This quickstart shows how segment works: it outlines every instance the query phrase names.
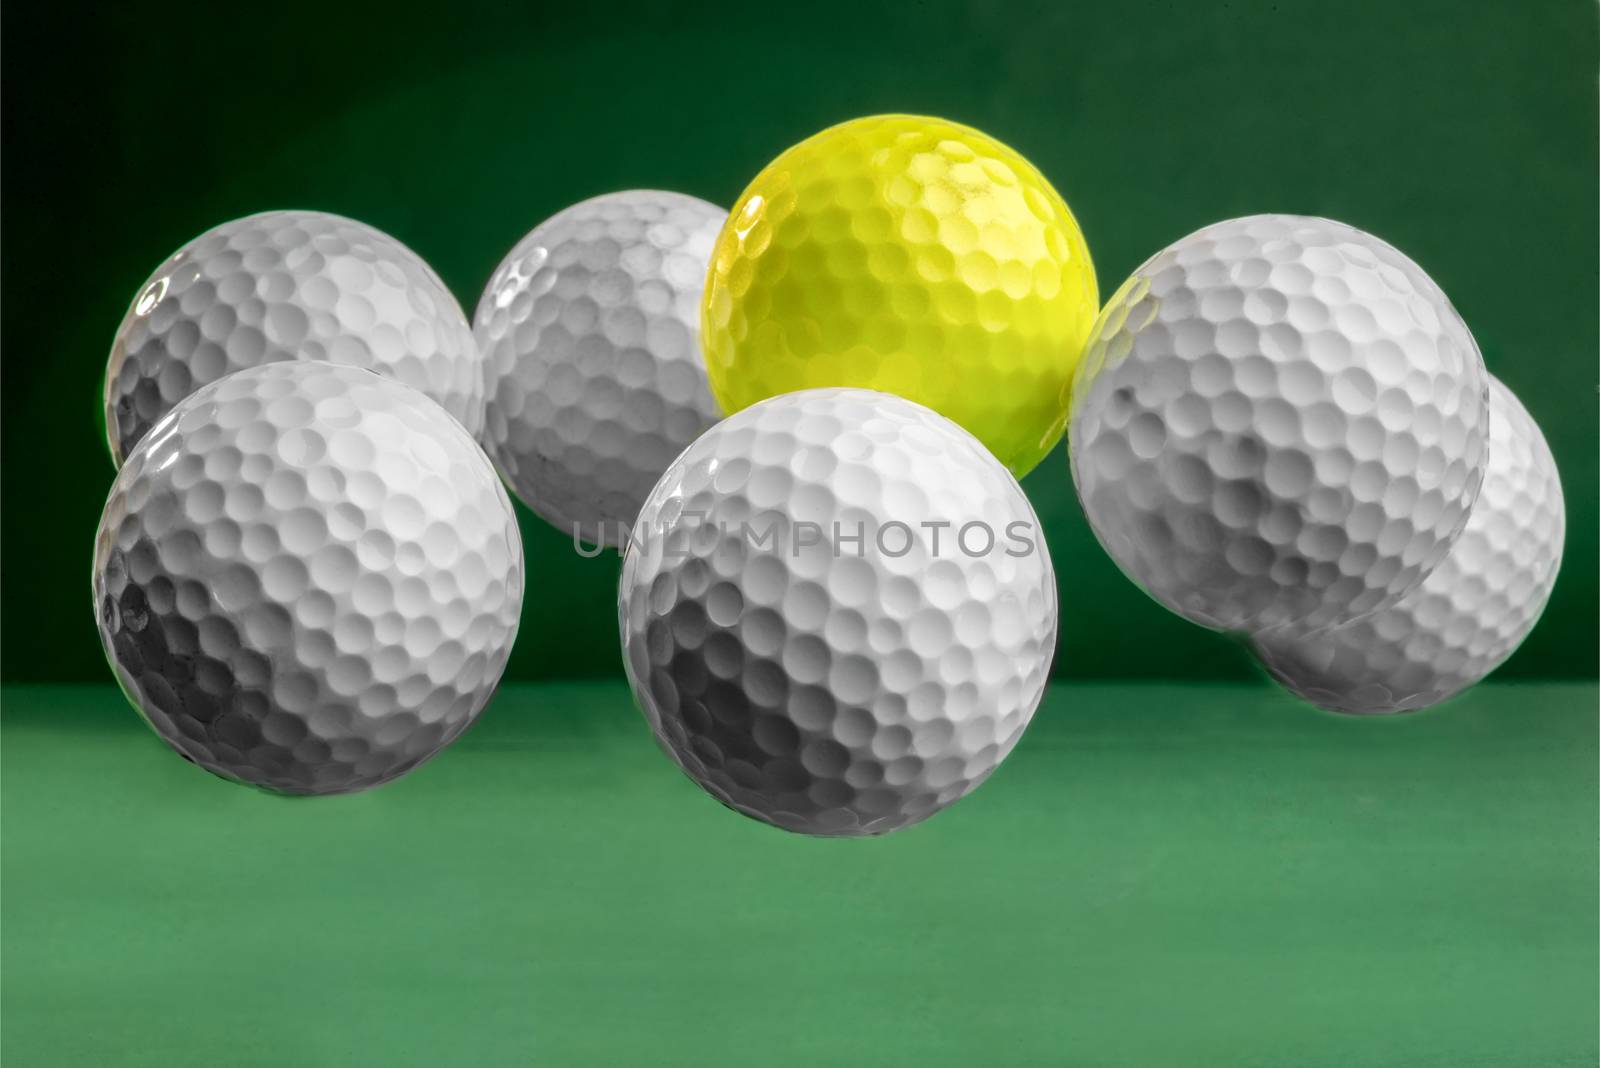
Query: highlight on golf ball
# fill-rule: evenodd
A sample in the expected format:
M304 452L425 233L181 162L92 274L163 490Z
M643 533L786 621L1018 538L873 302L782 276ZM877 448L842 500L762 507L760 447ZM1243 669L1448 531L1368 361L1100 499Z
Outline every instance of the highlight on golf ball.
M712 247L728 213L698 198L670 192L642 190L598 196L556 214L522 238L496 269L478 304L474 329L485 364L488 394L483 444L523 503L571 538L620 548L647 494L669 462L718 418L700 349L700 304Z
M1370 234L1326 219L1266 214L1205 226L1158 253L1135 271L1106 304L1071 392L1070 465L1084 511L1102 545L1129 577L1170 610L1206 627L1251 633L1282 627L1316 629L1370 614L1415 589L1444 556L1468 520L1489 456L1488 378L1476 342L1443 292L1407 256Z
M184 757L219 775L286 794L328 794L363 789L392 780L432 757L475 721L499 683L518 625L523 594L521 543L510 501L484 455L460 423L422 393L363 369L301 360L266 364L224 377L184 399L150 429L122 466L105 506L94 548L94 600L102 644L124 690L157 733Z
M719 423L677 457L645 502L625 557L618 602L627 675L658 742L688 775L714 797L739 812L792 831L821 835L877 835L918 823L961 798L985 780L1016 744L1040 701L1053 655L1057 620L1056 582L1037 518L1016 481L981 443L945 417L901 397L851 388L800 391L761 402Z
M234 371L282 360L320 360L378 370L432 397L474 434L483 424L483 371L468 323L460 305L429 265L394 238L363 223L321 211L269 211L224 223L201 234L163 262L140 288L115 335L104 383L106 430L114 462L119 465L153 424L189 393Z
M206 231L152 273L118 329L103 387L108 439L118 466L94 547L93 602L105 652L129 699L174 750L224 778L287 794L342 794L392 781L443 750L485 711L508 663L524 600L524 556L510 491L573 541L623 552L617 603L622 663L647 726L672 761L716 800L756 820L811 836L874 836L916 825L975 790L1013 750L1040 704L1056 649L1058 588L1043 528L1018 482L1066 435L1072 482L1095 537L1125 574L1167 609L1203 627L1243 634L1269 673L1295 695L1337 712L1386 713L1431 707L1472 685L1507 659L1536 624L1560 569L1565 511L1554 459L1531 415L1488 371L1463 318L1419 265L1377 237L1331 219L1263 214L1207 225L1154 254L1099 309L1096 277L1078 221L1039 170L993 137L942 119L889 114L847 121L802 140L759 171L730 211L686 194L643 189L599 195L558 211L511 245L480 297L473 326L430 266L377 229L318 211L266 211Z
M1066 424L1065 392L1098 309L1098 290L1087 244L1068 205L1039 171L1015 151L979 131L940 119L886 114L853 120L822 131L785 151L758 174L739 198L715 248L705 292L703 338L713 395L729 413L784 392L815 387L852 386L892 392L931 407L971 431L1019 478L1037 465L1058 441Z
M1261 634L1253 642L1258 656L1276 679L1294 693L1331 711L1378 714L1425 709L1444 701L1484 678L1515 651L1536 623L1550 595L1561 560L1565 531L1564 497L1552 454L1541 432L1514 394L1491 376L1489 461L1484 483L1466 527L1443 560L1416 589L1390 607L1341 626L1308 636Z

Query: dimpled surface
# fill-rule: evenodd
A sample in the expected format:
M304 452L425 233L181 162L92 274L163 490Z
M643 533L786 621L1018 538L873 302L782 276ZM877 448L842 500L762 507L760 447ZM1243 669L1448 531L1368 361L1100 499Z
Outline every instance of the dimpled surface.
M1276 678L1295 694L1331 710L1355 713L1384 713L1422 709L1439 703L1483 679L1510 655L1535 626L1554 585L1564 542L1564 500L1553 456L1533 419L1505 386L1492 377L1489 462L1483 485L1466 527L1444 559L1417 588L1391 607L1348 624L1308 637L1266 635L1256 638L1256 653Z
M1073 474L1085 512L1102 545L1131 578L1166 607L1204 626L1238 630L1332 625L1377 610L1410 590L1439 562L1465 523L1484 471L1488 425L1487 376L1475 342L1444 294L1412 260L1371 235L1327 219L1277 215L1235 219L1204 228L1160 252L1136 271L1104 308L1074 383L1070 440Z
M1036 169L1011 149L976 130L938 119L893 115L858 119L832 127L787 150L762 171L739 198L717 244L706 288L703 339L713 394L728 412L780 393L814 387L853 386L893 392L933 408L974 433L1018 478L1035 466L1060 438L1066 419L1064 393L1099 306L1095 274L1081 231L1064 201Z
M93 588L101 639L125 692L157 732L181 754L215 774L287 793L322 794L364 789L397 777L437 753L475 720L496 687L516 632L523 587L521 544L509 499L487 459L462 426L429 398L367 370L297 360L241 371L197 391L154 426L122 467L105 507L95 547Z
M477 308L474 330L488 369L488 397L483 443L522 501L557 528L619 548L646 495L672 458L720 416L708 389L699 340L699 309L711 247L728 213L697 198L669 192L632 191L596 197L564 210L529 233L498 266Z
M331 214L309 211L273 211L237 219L209 230L168 258L141 287L117 331L104 384L107 434L114 461L119 464L158 419L197 388L243 368L292 359L320 360L378 370L431 396L475 434L482 423L483 372L464 312L432 269L407 247L371 226Z
M971 435L929 409L886 394L848 388L793 393L758 404L712 427L673 463L646 502L625 556L620 592L620 621L627 671L642 709L661 744L687 774L726 806L787 829L817 835L871 835L906 827L949 805L980 784L1013 747L1038 705L1053 655L1057 588L1035 515L1015 481Z

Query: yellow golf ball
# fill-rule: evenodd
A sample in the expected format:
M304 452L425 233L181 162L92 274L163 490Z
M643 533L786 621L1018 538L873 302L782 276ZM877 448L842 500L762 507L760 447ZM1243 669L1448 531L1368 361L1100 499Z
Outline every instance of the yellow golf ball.
M936 118L889 115L857 119L829 128L783 152L755 178L737 201L713 251L703 303L702 337L712 394L728 414L780 393L816 387L861 387L891 392L931 407L971 431L1018 477L1034 467L1058 441L1065 426L1070 380L1098 310L1097 282L1083 235L1066 203L1038 171L1009 147L974 129Z

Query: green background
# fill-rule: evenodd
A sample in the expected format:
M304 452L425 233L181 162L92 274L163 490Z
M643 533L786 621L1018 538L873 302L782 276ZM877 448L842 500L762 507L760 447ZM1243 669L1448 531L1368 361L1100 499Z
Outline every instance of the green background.
M1597 202L1596 19L1592 3L860 3L699 5L480 5L468 2L372 7L295 0L253 6L7 4L4 14L3 477L3 677L9 681L108 681L95 633L87 573L96 521L113 473L99 430L100 377L113 332L137 287L164 256L212 224L259 210L294 207L336 210L387 229L432 262L469 311L496 262L527 229L566 204L604 191L641 186L683 190L727 205L768 158L821 126L856 115L899 109L944 115L988 130L1035 161L1074 206L1096 258L1103 297L1148 254L1208 221L1257 212L1321 213L1372 230L1411 254L1444 286L1475 331L1490 368L1521 397L1551 439L1568 493L1567 559L1546 617L1503 676L1592 678L1597 670ZM1063 446L1025 482L1048 533L1062 587L1061 676L1249 679L1243 651L1162 611L1120 576L1092 538L1074 500ZM578 560L563 537L524 514L530 590L510 678L619 675L614 609L616 559Z
M10 1065L1034 1065L1266 1068L1592 1068L1598 1056L1596 681L1597 31L1591 3L808 3L671 10L668 5L364 5L282 0L262 5L4 5L3 446L0 1059ZM599 191L657 185L728 203L768 157L827 122L887 109L939 113L991 131L1036 161L1074 205L1095 253L1104 296L1149 253L1206 222L1262 210L1329 214L1377 232L1417 258L1454 297L1498 373L1544 425L1569 493L1567 561L1545 620L1504 672L1436 712L1384 721L1319 715L1262 681L1237 645L1169 617L1123 580L1086 531L1060 450L1026 481L1046 525L1062 584L1060 678L1016 751L983 789L927 823L876 842L789 836L720 810L656 751L618 675L613 560L583 560L527 514L528 604L509 683L475 729L418 774L360 796L299 802L238 788L185 766L134 716L103 666L86 574L94 528L112 474L97 415L103 360L126 303L158 260L213 223L268 208L320 207L388 229L430 259L468 308L503 252L544 216Z
M877 840L802 839L732 815L703 795L657 752L619 680L508 686L481 723L434 763L389 787L357 796L304 802L240 789L184 765L129 713L114 688L7 687L7 741L0 762L6 822L1 1054L8 1068L63 1066L671 1066L1206 1068L1594 1068L1597 1057L1594 684L1488 682L1437 715L1360 722L1309 714L1260 684L1057 684L1020 745L985 787L923 825Z

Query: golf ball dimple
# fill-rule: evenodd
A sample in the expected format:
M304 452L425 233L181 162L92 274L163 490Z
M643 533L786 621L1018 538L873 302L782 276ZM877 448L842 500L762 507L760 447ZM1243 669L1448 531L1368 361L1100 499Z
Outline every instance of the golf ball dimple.
M394 779L439 752L476 719L497 686L517 629L523 590L522 546L509 499L484 454L458 421L422 393L366 370L313 361L270 363L229 375L189 395L153 426L123 464L104 508L95 546L93 590L101 641L123 689L153 728L180 754L217 775L284 793L321 794L359 790Z
M1466 526L1445 557L1419 587L1388 608L1335 628L1307 636L1263 635L1255 638L1255 652L1274 677L1295 694L1332 711L1379 714L1423 709L1442 702L1481 680L1508 658L1533 629L1551 593L1560 564L1565 531L1563 495L1553 457L1541 431L1514 395L1498 380L1490 378L1489 460L1483 486Z
M1015 151L974 129L934 118L891 115L857 119L825 130L785 151L755 178L736 203L713 254L705 295L703 341L713 394L727 412L781 393L815 387L861 387L893 392L933 408L972 432L1018 477L1035 466L1060 438L1066 419L1064 393L1098 308L1098 290L1087 246L1071 211L1045 178Z
M643 500L672 458L720 416L707 385L699 338L699 309L711 248L728 213L704 201L682 194L645 190L597 196L558 213L524 237L497 268L477 307L474 330L486 363L488 396L483 441L489 454L523 502L557 528L580 539L620 548Z
M155 270L135 297L115 336L104 385L107 435L114 462L120 464L150 427L186 395L232 372L272 362L302 359L364 367L384 373L430 396L475 434L482 425L483 371L465 314L434 271L410 249L371 226L332 214L310 211L271 211L223 223L192 240Z
M1379 610L1415 588L1443 557L1465 524L1482 479L1488 450L1488 377L1471 334L1439 288L1406 256L1369 234L1327 219L1267 214L1217 223L1176 242L1141 266L1106 303L1071 390L1070 465L1086 516L1103 546L1131 579L1171 610L1199 624L1223 630L1316 629Z
M633 689L658 742L688 775L726 806L782 828L815 835L872 835L920 822L975 789L1013 748L1040 701L1053 653L1057 618L1055 579L1036 516L1014 479L975 438L942 416L903 398L854 388L800 391L756 404L712 427L674 461L646 501L625 555L619 602L624 659Z

